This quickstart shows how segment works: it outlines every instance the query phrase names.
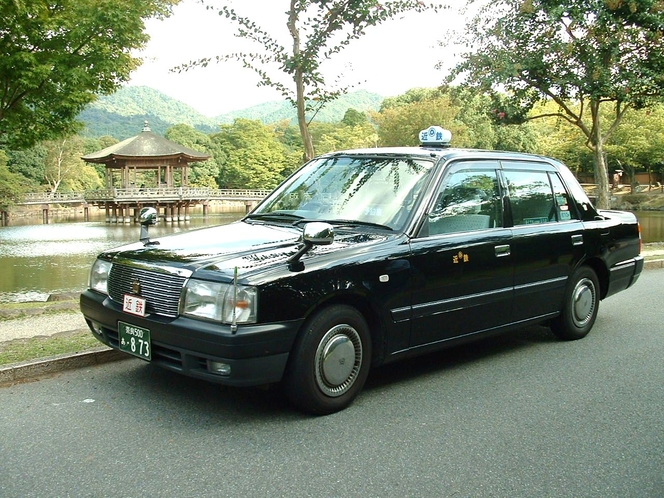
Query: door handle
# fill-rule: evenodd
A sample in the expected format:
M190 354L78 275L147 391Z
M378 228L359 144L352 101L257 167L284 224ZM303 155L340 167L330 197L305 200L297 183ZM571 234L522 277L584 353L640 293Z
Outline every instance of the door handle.
M579 246L583 245L583 236L579 234L575 235L572 235L571 237L572 245L575 246Z
M511 249L510 245L497 245L499 246L495 246L495 256L498 257L505 257L510 255L511 253Z

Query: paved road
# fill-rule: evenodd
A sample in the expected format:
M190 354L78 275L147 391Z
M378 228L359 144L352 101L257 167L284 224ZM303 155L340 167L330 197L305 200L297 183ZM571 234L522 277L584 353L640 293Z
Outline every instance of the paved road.
M637 286L602 303L599 319L591 335L579 342L557 342L546 328L537 327L374 371L363 394L346 412L312 419L291 410L276 391L225 389L179 376L134 359L58 375L53 378L0 389L0 497L249 497L291 496L396 497L664 497L664 334L662 324L664 301L664 269L645 272Z

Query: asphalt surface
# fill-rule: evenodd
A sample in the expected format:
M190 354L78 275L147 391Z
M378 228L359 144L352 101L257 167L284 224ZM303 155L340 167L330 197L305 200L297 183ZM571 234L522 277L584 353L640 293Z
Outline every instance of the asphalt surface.
M488 497L661 498L664 494L664 339L661 323L664 299L664 269L645 272L636 286L603 302L593 331L583 341L557 341L545 327L534 327L372 371L365 389L349 409L326 417L307 417L291 409L278 390L226 389L168 372L136 359L68 371L36 382L20 383L0 389L0 497L160 497L239 496Z

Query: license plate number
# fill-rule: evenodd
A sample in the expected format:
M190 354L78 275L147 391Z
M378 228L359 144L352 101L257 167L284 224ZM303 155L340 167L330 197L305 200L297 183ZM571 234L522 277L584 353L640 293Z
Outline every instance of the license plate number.
M136 356L143 359L150 361L152 350L151 345L150 330L123 322L118 322L119 340L120 350Z
M132 314L139 316L145 316L146 304L146 299L137 296L126 294L123 300L123 311Z

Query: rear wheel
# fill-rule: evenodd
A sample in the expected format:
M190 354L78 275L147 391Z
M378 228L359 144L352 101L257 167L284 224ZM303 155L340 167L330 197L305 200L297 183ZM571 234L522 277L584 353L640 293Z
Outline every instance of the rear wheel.
M302 410L316 414L326 414L335 412L345 408L352 402L361 390L367 378L371 356L371 343L368 325L361 313L351 306L343 305L335 305L319 311L306 324L293 349L284 381L286 393L291 401Z
M599 306L599 285L596 273L589 267L585 266L576 270L571 277L566 291L563 309L560 315L552 321L551 329L559 338L567 340L575 340L585 337L592 328L596 318Z

